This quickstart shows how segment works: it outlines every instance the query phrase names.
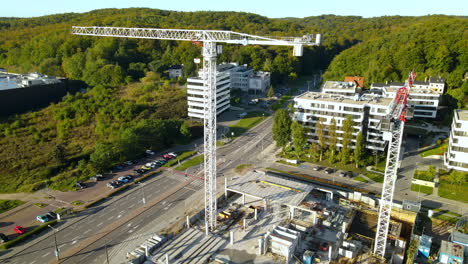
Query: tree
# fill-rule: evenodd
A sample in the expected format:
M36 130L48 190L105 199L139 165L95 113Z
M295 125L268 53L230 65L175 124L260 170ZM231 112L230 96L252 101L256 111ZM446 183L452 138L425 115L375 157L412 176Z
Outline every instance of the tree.
M452 170L448 176L448 180L453 184L456 185L461 185L465 184L468 180L468 173L460 171Z
M329 143L330 147L329 152L329 159L332 164L335 160L336 150L336 146L338 141L336 129L336 122L335 118L332 118L328 129Z
M291 129L291 134L294 148L297 155L301 154L306 143L307 143L307 139L306 139L304 127L296 121L292 122Z
M185 137L186 138L190 138L192 137L191 132L186 122L184 122L181 124L180 131L181 135Z
M50 154L52 160L59 164L60 164L64 163L65 159L66 153L64 146L62 144L58 144L56 145L55 145Z
M323 123L324 122L323 118L320 118L317 123L316 126L316 133L318 140L319 151L320 153L319 161L322 161L324 150L325 152L326 146L324 131L324 127L325 127Z
M105 170L109 168L116 162L120 159L122 153L121 146L115 142L105 141L98 141L95 146L94 151L90 156L90 161L99 172L103 172Z
M364 139L362 131L360 132L359 132L356 139L356 143L354 153L354 158L356 166L357 169L358 167L362 165L364 156Z
M277 146L282 147L283 147L290 141L291 133L291 124L292 122L290 117L286 109L280 109L275 112L274 117L274 121L272 130L273 136L273 138L276 142Z
M351 142L352 136L352 132L353 126L352 128L353 123L352 116L348 115L344 121L343 122L342 131L343 129L343 135L341 153L340 152L341 158L340 156L341 163L346 164L349 162L350 158L350 149L349 145Z
M267 96L270 98L274 96L275 94L275 93L274 89L272 85L271 84L267 93Z

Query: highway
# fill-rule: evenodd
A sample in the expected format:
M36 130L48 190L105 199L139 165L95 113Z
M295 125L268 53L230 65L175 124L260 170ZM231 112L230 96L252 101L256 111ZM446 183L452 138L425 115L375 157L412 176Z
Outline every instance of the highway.
M168 171L158 176L156 180L133 187L121 196L114 198L110 201L84 211L75 216L73 220L77 222L62 228L64 222L54 227L60 230L56 233L59 250L62 254L77 247L94 236L101 235L102 237L82 249L72 257L61 260L61 263L105 263L105 245L107 244L108 252L113 250L113 246L118 246L120 242L132 237L136 230L145 228L145 224L151 221L162 222L168 227L172 221L166 217L172 209L182 203L196 191L203 192L203 181L195 180ZM265 147L272 143L271 134L272 118L270 117L232 142L218 149L218 173L220 177L238 164L247 163L255 164L258 154L262 150L261 143ZM38 263L53 263L55 259L53 232L49 232L41 237L29 242L30 246L5 259L0 259L2 263L34 264ZM143 207L143 194L148 204L152 200L159 199L161 201L135 217L131 221L116 228L102 236L103 229L131 215L135 210ZM188 185L182 188L170 196L162 197L165 191L185 181L193 181ZM184 210L180 210L179 217L184 215ZM188 171L194 175L196 172Z

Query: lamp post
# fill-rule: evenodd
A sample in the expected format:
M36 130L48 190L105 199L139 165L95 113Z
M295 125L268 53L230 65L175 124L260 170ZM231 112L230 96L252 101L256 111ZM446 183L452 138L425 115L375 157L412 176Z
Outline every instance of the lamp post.
M55 246L54 255L55 255L58 262L60 262L59 251L57 241L56 235L57 229L52 227L51 225L48 225L49 228L53 229L54 233L54 240Z

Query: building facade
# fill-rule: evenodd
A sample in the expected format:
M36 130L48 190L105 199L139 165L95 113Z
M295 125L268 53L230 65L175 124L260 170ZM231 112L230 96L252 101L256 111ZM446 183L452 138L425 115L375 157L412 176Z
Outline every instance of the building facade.
M449 139L448 151L445 153L444 160L445 166L451 169L459 170L468 172L468 110L455 110Z
M188 115L190 117L203 119L205 114L204 105L206 100L204 98L204 94L206 94L206 87L203 80L204 74L203 70L199 70L199 77L192 77L187 79ZM216 91L217 99L216 103L217 105L217 115L229 109L230 103L231 71L239 67L235 64L230 63L228 64L221 64L217 66L216 81L217 93Z
M296 111L293 119L309 129L308 138L308 142L318 142L317 134L315 130L316 125L320 119L325 126L326 135L332 119L336 119L338 147L342 147L342 136L344 132L342 129L343 123L347 116L351 116L353 121L352 141L352 145L355 145L357 134L362 131L365 138L365 147L371 150L384 151L387 142L383 139L383 133L378 128L379 122L388 112L390 108L391 99L370 95L355 96L353 99L345 96L313 92L307 92L294 98L294 106Z
M358 89L357 85L358 84L352 81L348 82L330 81L326 81L324 85L322 87L322 93L329 94L333 94L347 96L353 97L355 94L360 92L360 89Z
M169 78L172 79L179 78L177 77L182 77L183 73L183 65L171 65L168 70Z
M445 80L439 77L432 77L423 82L421 81L414 81L413 86L409 91L408 103L414 106L414 117L431 118L436 118L438 106L445 87ZM404 83L396 82L392 82L390 83L372 83L370 91L388 98L394 98L398 89L404 86Z

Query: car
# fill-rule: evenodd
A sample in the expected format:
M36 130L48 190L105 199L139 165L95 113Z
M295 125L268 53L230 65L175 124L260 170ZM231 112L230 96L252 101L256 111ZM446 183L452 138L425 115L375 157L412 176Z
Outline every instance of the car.
M240 118L243 118L248 114L245 112L241 113L237 116Z
M83 184L85 183L80 182L76 182L75 185L75 187L79 189L83 189L87 187Z
M324 168L320 166L316 166L312 168L314 171L318 171L323 169Z
M151 168L146 166L143 166L140 168L146 171L151 170Z
M54 212L50 211L44 215L48 217L50 218L48 219L57 219L58 215Z
M133 165L133 162L131 161L125 161L124 164L127 164L125 165L129 166Z
M45 223L49 221L50 221L49 217L48 217L45 215L38 215L36 218L36 220L41 221L39 222Z
M129 181L133 180L133 176L131 175L127 175L123 177Z
M174 157L175 158L179 155L175 154L177 153L171 152L167 154L170 155Z
M169 160L175 158L173 156L168 154L164 154L163 157L164 159Z
M113 168L116 170L120 170L124 168L123 167L119 165L117 165Z
M353 172L351 171L346 171L345 173L345 177L352 178L353 176Z
M113 181L108 183L107 182L107 187L114 189L120 187L122 183L119 181Z
M151 150L147 150L144 152L148 155L152 155L150 156L155 155L155 152Z
M152 163L146 163L145 166L148 167L152 167Z
M9 239L5 234L1 233L0 234L0 243L4 243L8 241L9 241Z
M122 176L118 178L118 182L119 181L123 183L128 183L129 181L128 177L127 179L126 176Z
M145 170L141 169L138 169L134 170L135 173L140 174L140 175L145 173Z
M20 234L20 235L25 233L26 231L26 229L21 226L17 226L13 229L15 233Z
M344 171L340 171L339 174L340 177L345 177L346 176L346 172Z
M335 172L335 170L330 168L326 168L324 172L327 174L330 174Z
M157 161L160 165L165 165L163 164L167 163L167 161L163 159L161 159Z

